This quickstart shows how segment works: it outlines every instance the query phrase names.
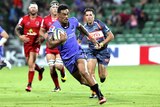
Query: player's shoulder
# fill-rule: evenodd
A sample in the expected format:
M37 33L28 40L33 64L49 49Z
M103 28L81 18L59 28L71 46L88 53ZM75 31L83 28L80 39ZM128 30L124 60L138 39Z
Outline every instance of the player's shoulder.
M0 29L4 29L1 27L0 25Z
M48 16L44 16L44 20L45 19L51 18L51 15L46 15Z
M104 24L101 20L97 19L95 19L94 22L100 24Z
M52 26L59 27L62 25L60 23L57 19L53 24L52 22Z
M107 25L100 20L96 19L94 21L95 25L96 24L101 28L102 28Z
M0 25L0 35L4 30Z
M75 17L70 17L69 20L73 21L77 21L79 20Z
M28 19L29 17L29 15L25 15L21 17L24 19Z
M37 19L44 19L39 15L38 14Z

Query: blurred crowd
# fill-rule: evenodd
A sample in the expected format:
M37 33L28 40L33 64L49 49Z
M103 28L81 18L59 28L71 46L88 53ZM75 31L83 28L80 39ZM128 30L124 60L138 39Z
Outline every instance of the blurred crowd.
M149 20L148 14L142 10L147 3L154 2L151 0L104 0L56 0L59 1L61 3L63 3L68 4L71 8L71 16L73 16L77 17L78 20L83 23L84 21L83 16L83 12L86 7L93 7L96 11L96 17L103 21L104 22L109 26L115 27L118 26L123 26L129 29L137 28L137 27L141 29L144 27L145 22ZM20 17L26 14L27 14L27 8L30 2L35 2L38 4L39 8L39 13L42 17L48 14L49 4L52 0L1 0L0 3L0 24L9 34L14 35L14 28L18 21ZM127 9L120 10L116 8L121 6L127 4L125 3L129 4L128 9ZM160 0L156 0L154 1L158 1Z

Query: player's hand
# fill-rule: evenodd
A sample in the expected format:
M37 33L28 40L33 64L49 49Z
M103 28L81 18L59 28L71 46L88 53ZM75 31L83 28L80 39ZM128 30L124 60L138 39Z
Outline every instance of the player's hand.
M104 43L102 42L100 43L99 43L95 45L95 49L100 49L104 47Z
M20 40L24 42L25 43L29 42L31 40L25 35L21 35L23 36L19 36Z
M63 43L67 40L67 36L66 33L61 33L60 31L60 39L61 43Z
M39 36L36 41L35 43L42 44L45 40L46 39L42 36Z

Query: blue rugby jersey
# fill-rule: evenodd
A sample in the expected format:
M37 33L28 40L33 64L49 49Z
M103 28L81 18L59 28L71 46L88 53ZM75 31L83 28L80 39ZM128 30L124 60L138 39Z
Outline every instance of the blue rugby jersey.
M65 60L70 58L76 54L77 54L80 48L79 43L78 45L76 34L75 35L76 31L77 28L79 23L77 19L74 17L70 17L72 18L68 18L69 23L69 27L65 28L63 28L58 20L53 23L50 28L49 31L53 28L56 27L54 28L59 28L64 30L65 31L67 35L67 39L65 43L58 46L58 50L59 49L62 60Z
M0 25L0 40L2 38L1 34L4 30Z
M94 21L93 25L91 25L85 24L84 26L90 34L90 35L96 39L99 43L103 41L107 36L107 34L106 36L107 32L111 31L110 30L104 23L99 20L94 20ZM88 39L87 43L89 44L89 48L91 49L95 49L94 44L90 41ZM82 40L82 45L83 43L83 39L84 41L88 38L84 36L83 38L83 35L79 35L79 39Z
M4 51L3 46L0 46L0 61L3 56L4 54ZM0 25L0 41L2 37L1 34L4 30Z

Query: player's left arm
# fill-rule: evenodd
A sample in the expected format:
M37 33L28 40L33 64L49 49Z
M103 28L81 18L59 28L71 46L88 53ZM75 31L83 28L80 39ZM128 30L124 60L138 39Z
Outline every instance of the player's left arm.
M0 41L0 46L4 45L7 41L7 40L9 37L8 33L4 30L3 30L0 35L2 36L1 40Z
M60 45L61 44L62 44L67 40L67 36L66 33L62 34L61 32L60 35L60 39L56 40L55 41L53 36L49 36L51 35L49 33L47 38L48 46L50 48L54 48Z
M102 47L103 47L107 44L112 40L114 39L114 36L112 32L110 31L106 33L107 37L104 39L105 40L101 42L100 45Z
M101 25L102 29L103 32L107 34L104 35L106 35L105 39L103 39L105 40L100 43L100 47L103 47L107 44L112 40L114 39L114 36L110 29L102 22L100 21L97 22Z
M83 25L79 23L77 29L78 27L78 29L83 35L87 36L90 40L95 46L98 45L99 45L97 41L96 42L96 38L95 40L84 27Z

